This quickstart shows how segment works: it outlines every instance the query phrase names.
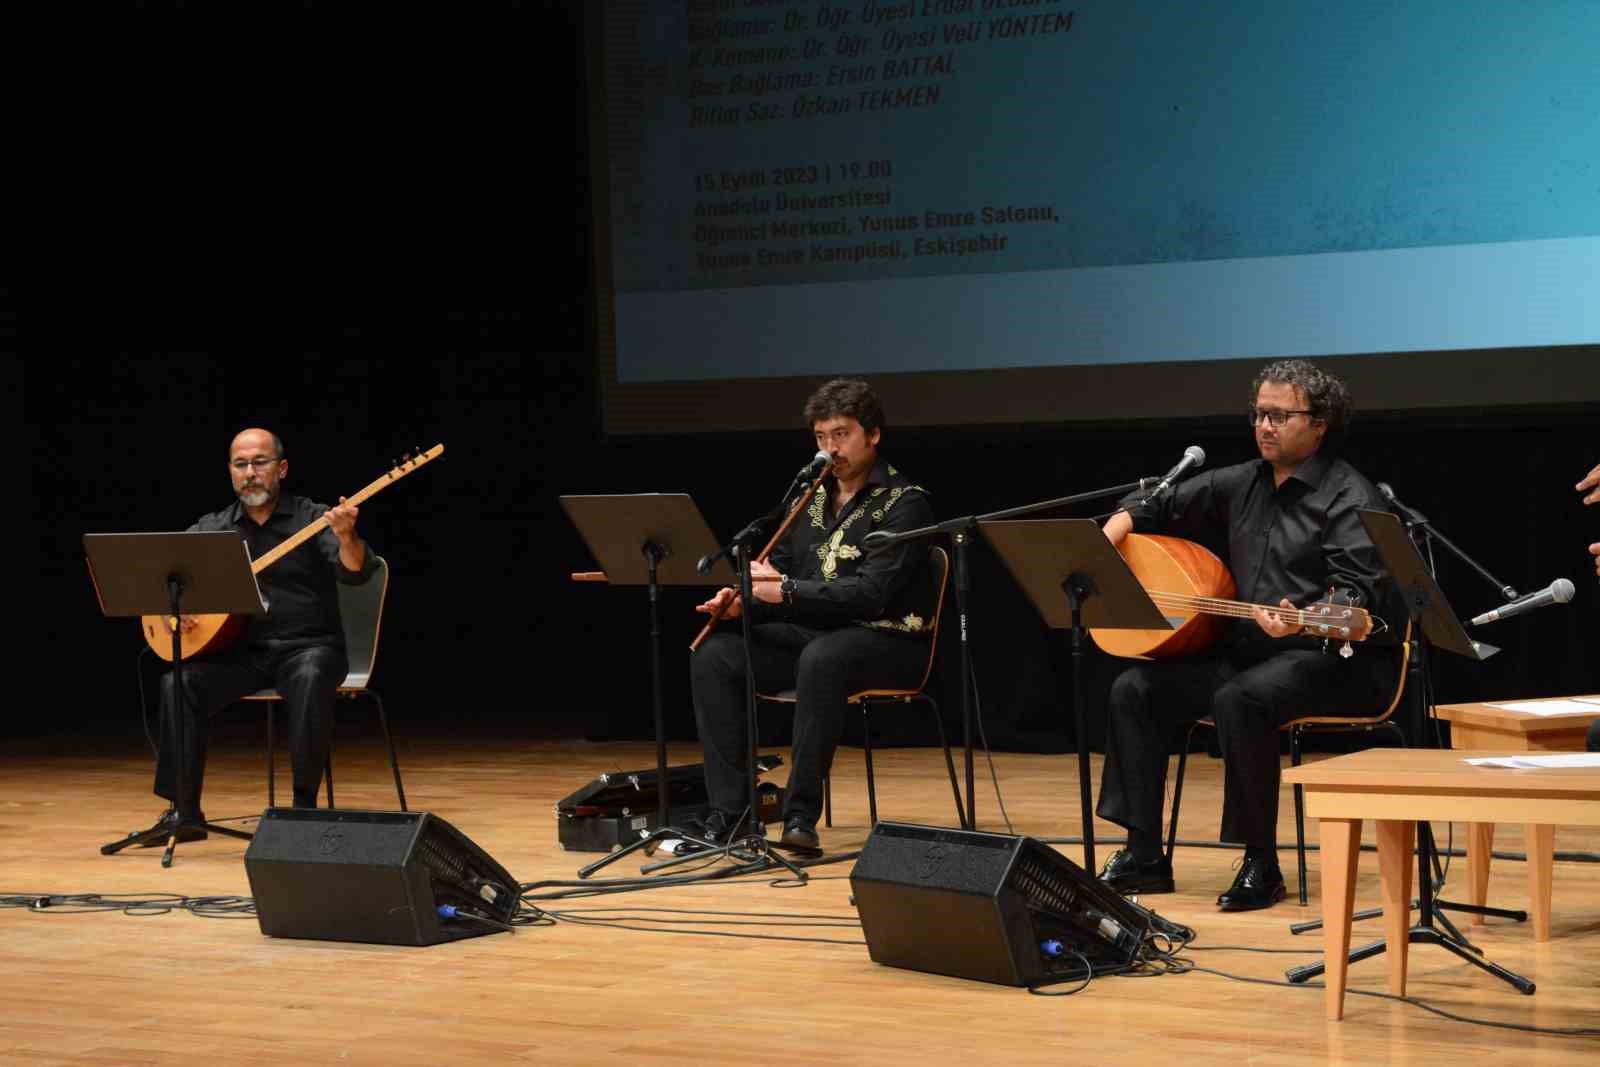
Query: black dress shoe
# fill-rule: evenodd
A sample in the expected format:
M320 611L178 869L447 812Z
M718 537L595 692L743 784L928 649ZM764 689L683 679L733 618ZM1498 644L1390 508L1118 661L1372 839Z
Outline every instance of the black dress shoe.
M1286 897L1286 889L1283 877L1275 856L1247 856L1241 864L1239 872L1231 886L1218 897L1217 904L1222 911L1240 911L1265 909Z
M148 830L139 833L146 834L161 830L161 836L141 842L139 848L165 847L170 838L172 829L180 822L176 808L167 810ZM186 826L179 830L177 839L181 843L208 839L208 832L201 828L192 826ZM188 821L195 822L204 822L204 815L199 815Z
M801 817L791 817L786 822L779 844L790 848L820 851L820 840L813 824Z
M755 832L756 828L748 819L740 820L738 816L732 815L714 809L703 819L703 826L699 836L712 845L718 847Z
M1155 894L1174 893L1175 886L1171 864L1165 855L1145 864L1138 861L1130 850L1120 849L1111 855L1099 875L1099 880L1121 895Z

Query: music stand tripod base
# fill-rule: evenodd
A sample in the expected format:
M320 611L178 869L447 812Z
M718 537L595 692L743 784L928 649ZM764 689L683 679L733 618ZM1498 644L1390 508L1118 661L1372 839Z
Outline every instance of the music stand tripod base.
M1409 670L1413 673L1406 686L1416 700L1425 700L1430 689L1430 652L1435 646L1472 660L1484 660L1499 650L1471 640L1397 517L1387 512L1359 508L1358 515L1388 571L1406 600L1416 647ZM1502 980L1527 996L1535 992L1535 983L1488 960L1439 910L1445 903L1436 899L1430 868L1436 865L1436 845L1429 823L1418 823L1416 839L1418 923L1406 933L1409 944L1435 944ZM1301 983L1325 973L1325 961L1286 971L1289 982ZM1348 953L1348 964L1385 952L1386 942L1378 941ZM1450 905L1460 910L1525 919L1527 914L1465 905Z
M180 620L184 614L261 615L267 610L254 575L248 548L236 533L225 531L164 533L85 534L83 540L90 573L103 615L110 617L138 617L157 614ZM111 855L133 845L147 847L166 839L161 865L168 869L185 830L203 831L250 841L250 833L187 817L180 813L174 824L136 832L100 848L103 855ZM181 705L189 699L184 681L180 626L172 626L171 649L174 699ZM182 756L189 715L182 705L174 711L177 742L178 796L187 796L187 770Z
M596 871L641 849L652 855L660 841L673 837L699 841L709 849L715 846L668 824L670 816L665 722L660 661L659 589L664 586L709 586L733 580L733 573L724 561L700 574L694 562L716 551L716 539L689 495L647 493L614 495L563 495L559 502L613 586L644 586L648 601L653 710L657 763L657 828L628 845L578 869L577 878L586 879Z

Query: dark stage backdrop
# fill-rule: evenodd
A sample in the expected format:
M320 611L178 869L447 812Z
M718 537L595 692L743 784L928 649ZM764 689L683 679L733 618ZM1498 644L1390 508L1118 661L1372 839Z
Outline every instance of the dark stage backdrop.
M650 734L647 609L639 592L569 583L568 572L593 566L556 503L561 492L689 491L723 535L766 506L813 449L797 415L793 432L608 438L601 432L593 339L586 129L577 4L507 5L372 27L338 9L313 4L257 31L295 56L294 76L219 48L185 49L204 38L186 9L128 14L128 35L148 46L140 70L187 70L147 81L106 80L96 132L116 157L140 161L94 198L62 199L92 265L17 310L13 377L31 479L18 490L22 582L9 610L13 706L0 731L70 735L97 728L139 732L135 668L142 643L132 622L100 619L81 557L82 533L180 528L229 500L223 449L239 427L265 423L286 439L293 489L326 501L367 483L405 449L444 442L447 455L365 506L360 527L394 574L377 677L394 717L414 723L633 739ZM1434 413L1357 422L1349 456L1373 478L1387 481L1505 580L1527 590L1566 575L1578 586L1577 600L1495 628L1505 652L1480 668L1440 658L1444 700L1600 691L1600 591L1583 547L1600 537L1600 509L1581 509L1571 485L1600 458L1592 396L1561 410ZM1219 465L1251 454L1242 419L1173 421L1152 409L1140 421L901 431L891 410L884 450L932 492L940 515L977 512L1161 473L1195 442ZM1000 747L1063 748L1070 742L1069 659L985 548L974 551L973 644L990 740ZM667 591L662 603L666 704L672 736L692 737L685 647L698 626L688 591ZM1487 585L1447 558L1440 579L1460 610L1475 613L1493 602ZM959 710L952 634L947 634L935 687L952 726ZM1117 664L1095 655L1091 692L1102 692Z
M133 666L141 642L132 623L100 619L81 557L84 531L177 529L229 500L223 450L236 428L262 422L285 436L293 488L326 501L367 483L403 449L443 441L447 454L364 506L360 528L393 568L378 680L398 718L580 731L593 738L649 735L647 607L639 591L571 584L567 573L593 564L556 503L560 492L684 491L694 495L716 530L726 534L769 503L811 449L805 434L605 441L596 430L592 367L581 352L540 351L549 327L527 311L457 311L418 294L416 301L373 301L360 309L286 308L268 337L240 338L235 319L180 311L184 353L152 355L153 342L113 345L125 358L29 360L24 381L33 481L23 521L33 527L23 604L39 608L41 627L33 633L23 609L12 612L16 676L52 683L6 729L68 731L93 723L138 728ZM1570 486L1600 454L1589 419L1498 415L1359 423L1348 453L1371 477L1385 479L1504 580L1528 590L1568 575L1579 588L1575 602L1497 626L1489 637L1506 650L1481 668L1440 657L1442 698L1505 697L1600 691L1594 652L1600 640L1600 598L1583 546L1600 536L1600 510L1581 508ZM1249 456L1244 423L896 433L891 412L884 450L931 491L942 516L978 512L1159 473L1196 442L1219 464ZM1004 746L1057 747L1068 739L1070 678L1063 640L1046 631L996 559L981 544L975 551L972 639L991 740ZM667 590L662 603L668 719L675 737L692 737L685 645L698 627L690 591ZM1445 556L1440 580L1460 611L1473 614L1495 603L1487 584ZM947 716L959 707L950 631L938 682ZM1105 685L1116 663L1095 655L1095 688Z

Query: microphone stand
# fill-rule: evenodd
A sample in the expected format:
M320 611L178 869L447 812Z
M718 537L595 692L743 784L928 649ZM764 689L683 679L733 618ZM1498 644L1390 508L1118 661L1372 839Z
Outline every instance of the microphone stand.
M1418 899L1410 903L1420 916L1420 924L1409 932L1411 942L1437 944L1508 983L1524 994L1534 993L1534 983L1485 959L1482 950L1468 940L1442 912L1446 909L1525 922L1527 911L1495 908L1449 901L1438 897L1445 879L1430 821L1417 823ZM1422 618L1426 606L1426 594L1415 591L1408 597L1408 612L1412 620L1413 648L1406 687L1416 705L1415 738L1419 746L1426 743L1425 727L1433 706L1430 660L1431 645L1424 632ZM1435 530L1426 516L1400 503L1391 493L1386 495L1422 559L1427 573L1431 578L1436 571L1431 542L1438 541L1509 599L1516 599L1516 591L1492 575L1464 551ZM1325 963L1320 962L1289 969L1285 974L1289 983L1303 983L1324 973ZM1349 952L1351 964L1383 952L1387 946L1382 939ZM1318 921L1291 924L1290 931L1294 935L1318 929L1324 924ZM1352 919L1366 919L1382 915L1382 907L1356 913ZM1485 658L1496 650L1491 646L1473 643Z
M969 602L970 582L967 553L980 522L1002 521L1100 499L1147 491L1157 479L1143 478L1136 482L1048 500L979 515L969 515L898 533L880 530L864 537L863 546L870 554L885 551L901 542L924 539L941 534L949 534L955 549L955 582L960 640L960 665L965 753L966 811L962 829L975 830L975 790L973 748L974 716ZM1083 627L1073 627L1073 658L1075 721L1078 749L1081 800L1083 813L1086 866L1091 872L1095 867L1087 737L1084 720L1085 695ZM1074 616L1077 621L1081 604L1074 600Z
M750 565L758 551L755 546L766 526L787 512L795 493L809 485L812 472L810 466L799 473L774 509L749 523L715 554L699 562L706 572L717 559L727 557L734 561L740 577L741 629L746 658L747 808L735 821L727 842L718 847L695 850L641 868L641 873L646 875L684 863L725 857L742 859L749 856L738 873L748 873L781 865L799 882L808 882L809 874L776 850L787 846L768 840L760 817L758 771L756 764L758 737L757 690L755 677L753 628L750 606L754 603L753 586ZM735 838L733 833L748 818L752 830L743 837ZM821 854L809 849L794 849L811 856Z
M1488 582L1507 602L1514 601L1520 595L1514 587L1499 580L1467 553L1434 527L1429 519L1422 513L1401 503L1393 494L1391 490L1386 496L1404 525L1420 547L1436 542L1444 547ZM1433 558L1430 550L1428 557L1430 574L1434 571Z
M1419 549L1425 549L1428 573L1437 578L1432 546L1435 541L1475 572L1509 602L1518 598L1517 589L1501 581L1470 555L1436 529L1424 514L1391 498L1402 523ZM1449 901L1436 897L1444 883L1444 874L1429 822L1419 825L1419 837L1424 839L1432 860L1434 907L1525 922L1528 918L1525 911L1494 908ZM1424 731L1432 710L1431 674L1423 663L1418 666L1423 685L1417 705L1416 736L1419 745L1424 741ZM1445 917L1435 916L1457 940L1468 943ZM1426 643L1418 641L1418 650L1426 652ZM1439 735L1435 721L1435 739ZM1381 914L1380 908L1372 914Z

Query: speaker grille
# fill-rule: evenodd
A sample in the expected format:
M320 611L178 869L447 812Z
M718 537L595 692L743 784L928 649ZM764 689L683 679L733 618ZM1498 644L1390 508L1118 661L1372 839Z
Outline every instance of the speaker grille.
M433 877L458 886L465 885L468 880L464 861L441 837L434 826L429 826L418 844L418 850L421 858Z
M1064 913L1072 909L1077 896L1071 885L1055 871L1049 870L1031 850L1019 858L1013 869L1013 886L1023 897L1028 908L1036 911Z

